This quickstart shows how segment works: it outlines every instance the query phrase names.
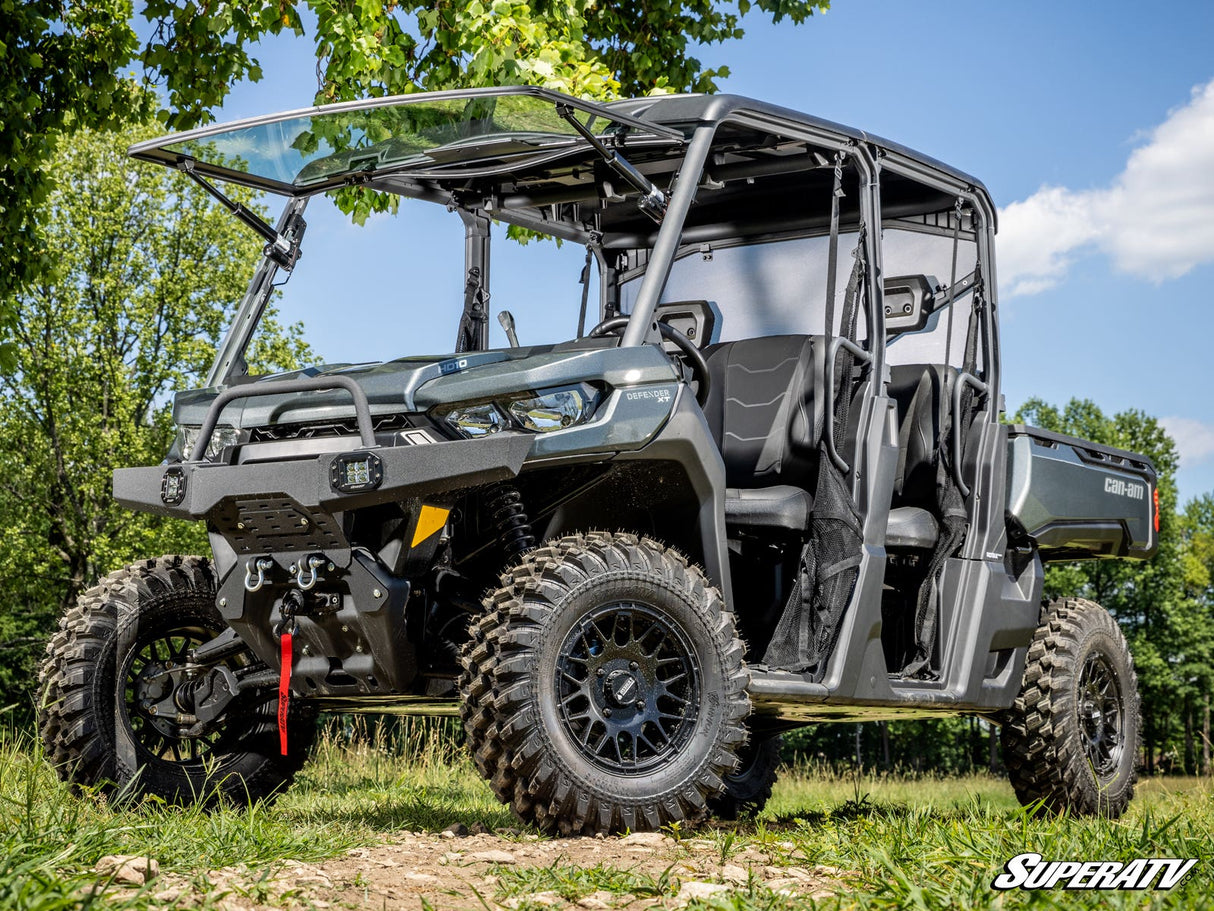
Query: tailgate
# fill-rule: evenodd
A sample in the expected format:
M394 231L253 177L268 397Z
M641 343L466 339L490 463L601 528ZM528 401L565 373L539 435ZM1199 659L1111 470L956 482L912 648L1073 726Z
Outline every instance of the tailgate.
M1142 455L1022 425L1008 427L1007 511L1011 537L1027 537L1037 545L1044 561L1121 557L1145 559L1153 556L1158 546L1156 473L1150 461Z

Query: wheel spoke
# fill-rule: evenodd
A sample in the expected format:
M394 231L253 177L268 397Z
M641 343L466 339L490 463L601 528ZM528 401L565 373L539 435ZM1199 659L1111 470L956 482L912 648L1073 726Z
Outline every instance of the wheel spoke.
M631 601L600 605L582 617L567 636L560 651L554 679L561 722L572 741L593 763L616 774L639 775L667 760L685 747L694 728L696 714L691 705L700 697L699 666L680 628L658 609Z

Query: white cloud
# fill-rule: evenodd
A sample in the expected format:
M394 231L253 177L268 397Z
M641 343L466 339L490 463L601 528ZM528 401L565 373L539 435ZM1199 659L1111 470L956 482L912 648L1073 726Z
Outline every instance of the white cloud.
M1165 121L1147 134L1145 143L1131 153L1123 170L1108 187L1077 191L1061 187L1045 187L1025 200L1011 204L1001 212L998 242L1001 282L1005 296L1037 293L1062 281L1073 259L1086 249L1096 248L1109 255L1118 270L1157 282L1182 276L1196 266L1214 261L1214 143L1214 85L1213 81L1194 89L1189 103L1171 112Z
M1161 424L1175 442L1183 467L1192 467L1214 456L1214 426L1193 418L1171 416L1160 418Z

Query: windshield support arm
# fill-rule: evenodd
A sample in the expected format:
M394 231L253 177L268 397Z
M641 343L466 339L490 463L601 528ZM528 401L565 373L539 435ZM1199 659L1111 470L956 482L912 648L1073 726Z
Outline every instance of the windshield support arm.
M240 221L260 235L267 243L266 254L275 260L278 265L289 270L293 267L299 256L299 249L303 231L298 229L288 238L289 231L275 230L254 211L230 198L217 187L209 182L196 172L194 159L183 157L177 161L177 167L205 190Z
M228 386L234 377L247 375L247 365L244 359L245 352L259 323L275 286L274 280L281 265L267 247L245 294L234 316L232 323L217 352L216 358L206 381L206 387ZM288 202L279 219L276 233L289 237L297 252L305 224L302 215L307 205L307 197L296 197Z
M668 202L666 195L618 152L609 148L577 119L572 107L565 104L557 104L556 111L564 119L587 141L612 169L637 190L641 196L637 204L642 211L660 225L664 217Z
M487 350L489 346L489 319L488 304L489 298L491 226L491 220L479 211L470 211L462 208L457 210L465 228L465 297L455 349L456 353Z

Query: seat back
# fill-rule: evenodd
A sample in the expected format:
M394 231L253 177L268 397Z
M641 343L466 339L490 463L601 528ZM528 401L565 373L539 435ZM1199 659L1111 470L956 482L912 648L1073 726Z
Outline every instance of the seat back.
M711 378L711 392L704 411L725 463L727 486L739 488L753 488L784 484L811 489L816 470L819 434L814 415L815 386L814 345L822 346L822 339L806 335L785 335L740 340L712 346L705 351Z
M948 373L956 373L952 368L939 364L911 364L892 366L888 389L890 397L896 402L899 419L899 456L894 485L893 506L915 506L932 509L936 506L936 471L940 456L941 434L948 405L947 396Z

